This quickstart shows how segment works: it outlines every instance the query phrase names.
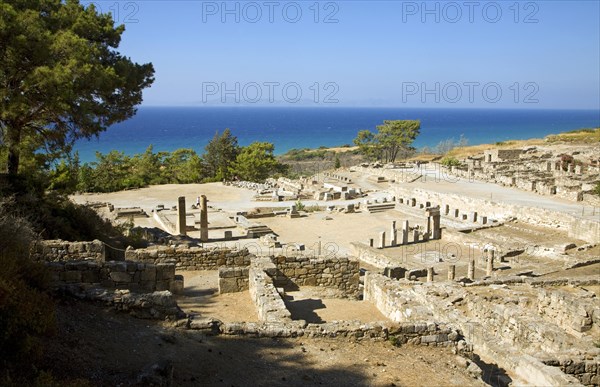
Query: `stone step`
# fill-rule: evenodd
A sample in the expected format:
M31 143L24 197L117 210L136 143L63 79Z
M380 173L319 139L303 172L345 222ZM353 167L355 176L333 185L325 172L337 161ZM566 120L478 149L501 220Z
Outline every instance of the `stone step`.
M376 204L367 205L366 207L369 213L381 212L386 210L395 209L395 203L391 202L390 203L386 203Z

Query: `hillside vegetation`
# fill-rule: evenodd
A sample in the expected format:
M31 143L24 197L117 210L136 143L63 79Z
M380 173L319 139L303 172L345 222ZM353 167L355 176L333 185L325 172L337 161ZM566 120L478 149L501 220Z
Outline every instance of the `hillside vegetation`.
M486 150L491 149L511 149L552 144L555 145L563 143L568 144L591 144L600 142L600 128L584 128L561 133L557 134L549 135L542 139L536 138L524 140L513 140L497 142L492 144L482 144L469 146L457 147L448 152L446 156L460 159L481 154Z

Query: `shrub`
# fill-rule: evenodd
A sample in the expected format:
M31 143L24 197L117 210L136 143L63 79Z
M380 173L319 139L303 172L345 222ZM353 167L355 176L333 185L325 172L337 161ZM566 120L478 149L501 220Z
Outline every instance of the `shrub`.
M600 181L598 182L597 182L595 187L593 191L594 194L600 197Z
M297 200L295 204L296 208L297 211L301 211L305 210L305 206L302 202L301 200Z
M441 164L447 167L458 166L460 165L460 161L454 157L452 157L446 156L448 157L444 157L441 161Z
M41 336L52 333L55 328L54 305L49 295L48 285L49 281L48 273L43 265L33 262L28 258L31 245L36 239L36 235L28 221L13 212L14 202L10 200L1 200L0 206L0 268L0 335L0 359L4 359L5 363L0 365L2 367L18 369L17 373L29 372L42 350L39 340ZM4 380L3 374L0 378L0 385Z

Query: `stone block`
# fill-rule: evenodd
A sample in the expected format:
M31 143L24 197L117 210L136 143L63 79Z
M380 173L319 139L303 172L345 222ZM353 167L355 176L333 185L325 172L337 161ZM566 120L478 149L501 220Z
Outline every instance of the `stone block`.
M237 283L237 279L235 278L219 278L219 292L220 294L231 293L235 293L240 291L240 290Z
M158 280L160 281L156 281L156 288L155 286L156 291L162 291L169 290L170 285L170 281L166 280Z
M155 281L156 279L156 267L152 266L151 268L147 266L145 269L140 272L140 281Z
M89 270L81 273L81 282L84 283L95 283L99 282L99 275L98 271L94 270Z
M70 271L66 271L63 273L61 273L64 281L67 282L72 283L81 282L82 276L82 275L81 271L71 270Z
M129 273L125 272L111 272L110 275L110 279L115 282L118 283L128 283L132 281L132 277Z
M170 289L171 293L176 294L178 295L183 294L184 288L184 279L182 275L175 275L174 279L170 282Z

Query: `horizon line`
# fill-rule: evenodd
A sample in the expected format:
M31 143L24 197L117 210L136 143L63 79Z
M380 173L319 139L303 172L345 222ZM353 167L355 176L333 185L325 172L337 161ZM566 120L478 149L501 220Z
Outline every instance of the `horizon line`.
M321 108L325 109L330 108L341 108L380 109L386 108L389 109L423 109L446 110L581 110L596 111L600 112L600 108L590 107L582 107L578 108L570 107L504 107L483 107L479 106L473 107L455 106L457 107L441 106L384 106L362 105L342 105L334 104L326 106L322 105L313 106L307 105L280 104L266 105L250 105L246 104L240 105L229 105L225 104L207 105L142 105L137 106L137 108L301 108Z

